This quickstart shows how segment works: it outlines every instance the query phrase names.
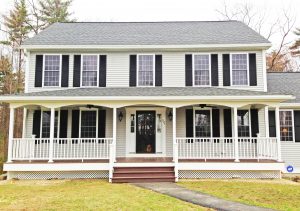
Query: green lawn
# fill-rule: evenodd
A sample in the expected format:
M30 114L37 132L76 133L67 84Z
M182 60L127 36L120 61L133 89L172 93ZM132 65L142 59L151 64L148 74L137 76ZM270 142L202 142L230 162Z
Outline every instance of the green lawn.
M171 197L147 190L142 189L128 184L111 184L102 180L50 180L24 181L13 180L9 181L0 181L0 210L179 210L206 210L206 209L192 204L181 201Z
M300 210L300 183L298 183L286 180L193 180L188 181L182 181L178 184L187 188L213 195L222 198L235 201L244 203L246 204L260 206L280 210Z

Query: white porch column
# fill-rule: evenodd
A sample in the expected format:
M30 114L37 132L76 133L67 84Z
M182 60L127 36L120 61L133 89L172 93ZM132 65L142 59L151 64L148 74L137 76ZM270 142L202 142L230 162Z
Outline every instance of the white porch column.
M276 128L276 133L277 145L278 157L277 161L280 162L282 161L281 154L281 147L280 132L280 121L279 110L279 106L276 106L275 108L275 112Z
M50 138L49 153L49 161L47 162L53 162L53 158L54 144L54 135L55 119L55 108L51 108L50 124Z
M176 125L177 121L176 114L176 107L173 107L172 109L173 115L172 119L172 123L173 139L173 160L175 163L175 157L177 156L175 156L177 152L175 152L175 150L174 146L176 143L176 138L177 136L176 131L177 133L176 129L177 131Z
M8 148L8 158L7 162L12 162L12 153L13 141L14 125L14 118L15 108L10 107L10 111L9 126L9 131Z
M117 108L113 108L113 137L114 153L114 162L116 162L116 144L117 128Z
M268 110L269 112L269 107L267 106L265 106L264 110L265 116L264 114L265 126L265 137L267 137L268 139L269 135L269 115Z
M26 134L26 127L27 113L27 108L23 108L23 118L22 133L22 138L25 138Z
M238 124L237 111L237 107L235 107L237 106L233 107L233 119L234 135L234 150L235 158L235 162L239 162L239 154L238 137Z

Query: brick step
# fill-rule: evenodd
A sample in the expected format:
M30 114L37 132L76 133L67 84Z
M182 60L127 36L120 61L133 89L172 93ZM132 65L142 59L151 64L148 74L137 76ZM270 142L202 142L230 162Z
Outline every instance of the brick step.
M175 182L175 177L173 176L165 176L155 177L151 176L153 177L113 177L112 180L113 183L134 183L151 182Z
M174 167L115 167L114 170L114 172L125 172L134 171L132 172L141 171L146 171L150 172L163 171L174 171Z
M152 172L146 171L140 172L142 171L130 171L128 172L114 172L113 174L113 178L118 177L146 177L144 176L152 177L169 176L175 176L175 172L173 171L168 171Z

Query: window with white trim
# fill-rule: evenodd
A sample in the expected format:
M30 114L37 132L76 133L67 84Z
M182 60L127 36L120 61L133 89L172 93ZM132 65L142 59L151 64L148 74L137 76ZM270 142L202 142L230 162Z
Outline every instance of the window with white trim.
M194 55L194 85L197 86L209 86L210 84L210 55L204 55L199 54L201 55Z
M248 54L232 54L231 57L231 67L232 81L232 85L248 85Z
M249 110L239 110L237 111L238 125L238 137L250 137L250 114Z
M154 86L154 55L138 55L138 86Z
M42 111L41 128L41 138L50 138L50 130L51 112L49 111ZM57 138L58 136L58 120L59 114L58 116L58 111L55 111L55 115L54 132L54 138Z
M211 115L210 110L195 110L195 137L211 137L211 128Z
M96 110L93 110L89 111L81 111L81 115L80 132L80 137L83 138L96 138L97 136L97 112Z
M82 55L82 68L81 81L81 85L84 86L90 87L94 86L98 86L99 59L99 56L97 55Z
M60 86L60 81L61 63L61 56L59 55L44 55L44 81L43 85L52 87L55 86Z
M293 141L293 112L291 111L281 111L279 112L280 116L280 133L281 141Z

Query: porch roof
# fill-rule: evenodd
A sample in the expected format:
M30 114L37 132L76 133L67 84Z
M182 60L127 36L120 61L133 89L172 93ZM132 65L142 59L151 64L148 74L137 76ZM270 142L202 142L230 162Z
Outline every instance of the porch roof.
M72 88L48 91L24 93L13 95L5 95L0 97L0 101L8 102L11 101L34 100L57 100L61 101L68 100L136 100L157 100L161 99L166 100L170 99L177 100L218 99L224 99L231 100L245 99L276 100L283 101L293 99L294 97L288 93L253 91L237 89L210 87L107 87L103 88Z

